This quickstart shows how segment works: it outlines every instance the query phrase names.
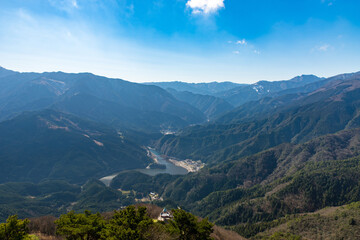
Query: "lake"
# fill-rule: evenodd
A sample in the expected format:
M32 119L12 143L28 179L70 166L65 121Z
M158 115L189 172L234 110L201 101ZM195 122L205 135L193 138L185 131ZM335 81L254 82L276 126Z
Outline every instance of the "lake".
M186 169L175 165L169 161L165 159L156 151L154 149L148 148L149 151L156 156L157 159L159 164L165 165L167 167L164 169L136 169L134 170L145 174L146 174L150 176L154 176L160 174L181 175L185 175L189 172ZM114 178L120 173L116 173L102 178L100 179L105 185L109 186L113 178Z

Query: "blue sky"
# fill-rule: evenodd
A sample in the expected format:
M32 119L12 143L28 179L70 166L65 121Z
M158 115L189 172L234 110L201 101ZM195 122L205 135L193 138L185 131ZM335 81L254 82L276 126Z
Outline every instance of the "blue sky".
M0 0L0 65L13 70L42 72L46 71L89 72L110 77L115 77L137 82L162 81L208 82L213 81L231 81L243 83L251 83L265 79L270 81L287 79L302 74L315 74L319 76L331 76L339 73L360 71L360 1L356 0L10 0Z

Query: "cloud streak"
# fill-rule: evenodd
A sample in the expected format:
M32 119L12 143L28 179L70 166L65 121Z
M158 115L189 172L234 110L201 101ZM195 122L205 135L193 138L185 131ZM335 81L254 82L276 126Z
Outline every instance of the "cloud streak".
M224 1L225 0L188 0L186 4L187 7L191 9L193 14L209 14L214 13L223 8L225 8Z
M241 45L247 45L247 41L244 39L240 40L239 39L236 43L236 44Z
M327 51L329 49L330 45L329 44L325 44L321 46L318 48L320 51Z
M326 44L323 44L319 46L314 47L311 51L312 52L316 52L314 51L321 52L326 52L330 50L331 48L332 50L332 46L330 44L324 43Z
M79 7L77 0L48 0L49 2L52 6L57 8L63 11L70 12L74 10L74 9L78 9Z

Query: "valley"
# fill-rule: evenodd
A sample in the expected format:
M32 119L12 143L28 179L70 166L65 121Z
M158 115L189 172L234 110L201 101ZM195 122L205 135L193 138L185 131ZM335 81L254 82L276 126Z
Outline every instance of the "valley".
M151 168L149 167L152 163L150 165L143 169L136 169L134 170L150 176L154 176L160 174L180 175L184 175L188 173L189 172L186 167L193 169L189 166L178 166L177 163L173 163L172 161L166 159L153 149L149 147L147 148L148 154L154 162L155 163L165 167L163 168ZM111 175L100 178L99 180L103 182L105 185L109 186L111 182L120 172Z
M161 84L157 86L132 83L117 79L109 79L89 74L45 73L20 73L9 71L0 81L3 86L16 79L11 86L13 90L0 97L0 174L0 218L3 222L9 215L17 214L21 219L51 215L57 217L71 210L78 212L89 210L96 212L105 212L139 203L151 203L166 209L182 208L202 218L207 218L217 225L235 231L244 238L257 239L268 239L276 236L288 239L313 236L320 220L328 223L323 229L335 228L325 239L340 235L346 239L353 235L347 230L341 230L347 219L338 224L329 220L334 212L326 213L327 208L339 209L356 222L358 218L357 211L349 212L348 206L355 206L360 200L359 158L360 154L360 73L342 74L328 78L320 78L313 76L302 76L280 82L260 82L255 85L235 85L219 83L218 92L216 82L209 85ZM239 100L229 102L222 91L234 86L232 98L245 91L250 93ZM312 226L308 232L297 226L294 222ZM349 227L357 233L357 223ZM337 213L337 218L345 214ZM252 98L253 91L258 95Z
M360 0L254 1L224 0L25 0L0 0L0 240L360 240L360 4Z

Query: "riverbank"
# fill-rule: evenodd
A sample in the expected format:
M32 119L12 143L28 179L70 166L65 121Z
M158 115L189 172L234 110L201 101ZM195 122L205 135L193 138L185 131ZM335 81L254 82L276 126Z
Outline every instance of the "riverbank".
M147 146L148 156L153 159L153 163L164 166L165 167L155 168L151 168L149 165L147 168L143 169L134 169L134 171L137 171L146 174L150 176L154 176L160 174L181 175L185 175L189 172L185 166L177 165L174 163L164 158L158 153L153 149ZM119 173L120 172L106 176L100 179L106 186L109 186L113 178L115 178ZM128 170L126 171L130 171L132 170Z
M200 161L194 161L189 159L180 161L172 158L171 158L168 160L174 164L175 165L184 168L189 172L196 172L203 168L206 165Z
M148 157L149 157L155 162L153 163L160 164L156 154L155 155L154 149L153 149L150 147L145 148L147 149L147 153Z

